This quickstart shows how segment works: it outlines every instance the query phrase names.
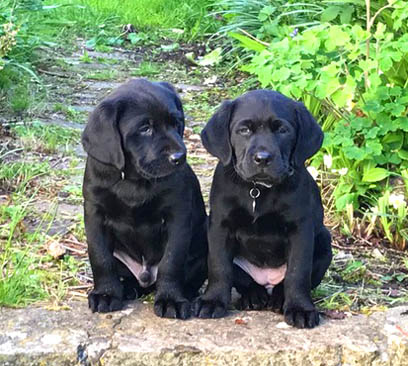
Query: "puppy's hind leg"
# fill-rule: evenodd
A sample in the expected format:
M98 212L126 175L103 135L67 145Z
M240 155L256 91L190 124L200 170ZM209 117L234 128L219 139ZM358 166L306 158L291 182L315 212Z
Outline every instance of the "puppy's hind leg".
M332 258L331 236L329 231L324 227L315 238L314 252L313 259L313 266L311 283L311 287L314 288L319 285L331 262Z
M236 305L238 309L243 310L261 310L266 308L268 303L268 295L267 291L264 286L260 285L253 280L251 276L250 276L238 266L234 264L233 267L234 286L239 293L240 293L241 297Z

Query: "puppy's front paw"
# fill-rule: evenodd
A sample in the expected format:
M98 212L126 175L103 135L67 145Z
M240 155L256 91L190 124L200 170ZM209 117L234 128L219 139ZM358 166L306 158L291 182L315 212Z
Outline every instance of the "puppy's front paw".
M183 297L176 297L169 294L157 294L154 305L154 311L156 315L160 317L171 318L186 319L191 316L191 305L189 301Z
M266 290L263 286L255 285L248 288L247 291L241 294L241 297L237 305L240 310L260 310L265 309L268 303L268 295Z
M319 315L318 311L314 307L310 310L301 309L300 307L284 307L284 316L286 323L297 328L313 328L319 324Z
M273 288L273 289L272 293L268 300L268 308L277 313L283 313L284 295L284 291L282 283L277 285Z
M216 300L210 300L212 299L207 300L203 298L199 298L194 301L193 306L193 311L196 317L203 318L220 318L226 315L227 310L227 306L223 302Z
M89 307L92 312L98 312L103 313L121 310L123 306L122 298L117 297L106 294L102 294L98 293L94 290L88 294L88 301Z

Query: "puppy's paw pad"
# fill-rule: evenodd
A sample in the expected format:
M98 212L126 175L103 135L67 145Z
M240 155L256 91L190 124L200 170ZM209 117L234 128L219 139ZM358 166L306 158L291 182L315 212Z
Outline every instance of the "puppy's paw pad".
M188 319L191 315L191 308L190 303L186 300L180 300L176 301L168 300L156 300L154 306L154 311L156 315L160 317L169 318Z
M318 325L320 320L318 311L315 310L311 311L305 311L293 309L294 310L286 310L284 314L285 320L288 324L297 328L313 328Z
M226 306L217 301L205 300L201 299L197 299L193 305L193 309L195 316L201 318L205 319L212 318L220 318L226 315Z

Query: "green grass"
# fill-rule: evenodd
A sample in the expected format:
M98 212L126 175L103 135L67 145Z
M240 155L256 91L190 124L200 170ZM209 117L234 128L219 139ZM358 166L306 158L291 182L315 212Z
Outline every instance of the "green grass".
M13 162L15 163L3 164L0 165L0 187L7 190L12 190L16 192L24 192L29 182L38 177L47 174L51 171L50 165L46 162L41 163L27 162Z
M107 69L109 70L104 70L92 72L86 74L83 76L87 79L94 80L108 81L109 80L116 80L117 78L118 74L117 70L111 69Z
M32 122L34 123L14 127L13 129L20 138L25 149L30 151L30 150L50 153L54 153L60 150L67 153L72 150L72 145L79 143L80 137L80 131L73 129L52 125L49 125L37 122Z
M63 113L68 120L80 123L85 123L87 118L87 113L81 112L70 106L65 105L61 103L56 103L54 106L54 111Z
M108 17L114 14L117 16L122 24L133 24L138 31L148 30L178 28L184 30L183 38L188 39L192 39L214 29L213 19L206 17L208 12L207 9L211 4L213 0L186 0L182 1L174 0L124 0L120 1L88 0L85 1L77 0L72 2L80 5L85 4L95 12L103 16Z
M130 76L144 77L142 76L147 77L157 75L161 72L162 68L162 65L157 63L153 63L149 61L144 61L139 64L138 68L131 71Z

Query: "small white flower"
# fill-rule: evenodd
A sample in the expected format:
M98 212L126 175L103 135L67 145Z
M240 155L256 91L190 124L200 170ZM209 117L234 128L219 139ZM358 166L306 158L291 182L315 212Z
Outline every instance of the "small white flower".
M406 203L404 199L404 195L400 194L395 194L391 193L389 197L389 203L396 209L406 205Z
M318 170L314 167L312 166L308 166L310 167L307 167L308 172L310 173L314 180L316 180L319 174Z
M343 176L347 174L348 172L348 168L342 168L338 170L338 173Z
M374 215L379 215L379 210L378 206L374 206L370 208L370 209Z
M323 157L323 161L325 166L329 169L331 168L332 164L332 156L328 154L325 154Z

